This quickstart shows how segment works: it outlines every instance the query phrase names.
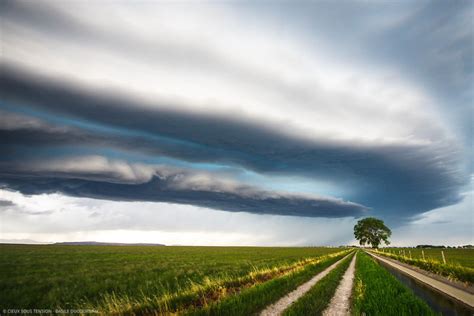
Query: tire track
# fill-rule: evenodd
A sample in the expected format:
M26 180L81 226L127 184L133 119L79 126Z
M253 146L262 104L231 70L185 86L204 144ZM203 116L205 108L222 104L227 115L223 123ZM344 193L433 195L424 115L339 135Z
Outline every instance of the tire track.
M353 254L353 251L347 255L336 262L321 272L305 283L301 285L296 289L283 297L274 304L270 305L261 312L259 316L274 316L281 315L290 305L296 301L310 290L313 286L341 263L346 258Z
M323 316L342 315L350 315L350 299L352 292L355 274L355 270L356 254L355 254L338 287L337 288L335 293L329 304L328 308L323 312Z

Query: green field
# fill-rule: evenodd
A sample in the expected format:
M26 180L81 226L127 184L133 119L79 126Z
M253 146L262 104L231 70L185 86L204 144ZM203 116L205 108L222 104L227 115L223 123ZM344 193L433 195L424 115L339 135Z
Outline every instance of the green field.
M346 258L333 270L313 287L306 294L293 304L284 312L284 316L317 315L321 315L323 311L327 308L338 286L354 255L354 254Z
M470 285L474 284L474 268L470 267L470 265L474 259L473 257L474 253L469 249L447 249L451 252L446 252L445 255L446 263L436 257L438 254L442 258L441 250L431 249L426 249L432 251L427 251L419 249L405 248L407 249L387 249L375 251L379 254L422 269L448 278L449 279L466 283L466 285ZM448 254L451 258L448 259Z
M238 295L234 295L210 305L202 309L190 312L190 314L197 315L216 315L229 316L256 315L266 307L274 303L287 294L294 290L300 285L307 281L349 253L347 251L341 254L327 258L323 257L319 260L313 262L298 270L281 277L275 278L267 282L261 283L255 286L244 289Z
M350 248L331 248L317 247L297 248L257 247L184 247L128 246L14 245L0 245L0 309L90 309L104 314L167 315L173 314L238 316L243 315L255 315L342 258L348 256L341 263L285 311L284 315L320 315L328 305L355 251ZM380 265L362 251L358 251L352 301L352 310L355 315L392 315L405 314L428 315L433 314L429 307ZM469 281L473 274L470 268L461 266L462 262L470 262L471 250L453 249L445 254L457 259L456 264L444 264L431 260L408 259L411 263L457 279ZM437 249L425 252L425 257L434 254ZM418 253L415 249L410 249L414 258ZM397 256L398 260L406 259Z
M427 304L413 294L414 293L403 285L383 267L379 265L376 261L363 252L359 252L357 256L355 282L353 293L352 305L352 311L354 315L436 315L428 306Z
M423 259L422 252L423 251L426 259L429 259L441 262L443 262L441 251L443 251L446 259L446 263L451 264L458 264L465 267L474 268L474 249L460 249L446 248L448 249L430 248L423 249L415 248L384 248L384 251L388 251L391 253L399 255L405 253L405 256L409 257L411 252L411 257L414 259Z
M344 250L339 248L272 248L250 247L164 247L142 246L76 246L0 245L1 256L0 261L0 308L91 308L118 312L132 308L136 308L138 303L173 310L208 304L207 300L220 299L246 288L299 270L315 263L315 258Z

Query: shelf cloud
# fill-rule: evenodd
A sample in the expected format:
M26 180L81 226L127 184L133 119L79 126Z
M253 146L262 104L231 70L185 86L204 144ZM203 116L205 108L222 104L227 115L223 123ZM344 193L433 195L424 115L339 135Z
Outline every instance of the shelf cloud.
M359 216L369 209L358 204L337 199L306 194L294 194L272 191L266 191L236 182L219 173L201 172L158 166L128 163L124 161L113 160L98 156L87 156L68 160L53 160L38 162L31 162L26 165L14 164L2 166L4 170L8 169L3 178L9 188L28 194L37 194L59 192L74 196L127 201L153 201L195 205L213 209L240 212L283 215L295 215L311 217L336 217Z
M20 164L16 148L24 145L53 156L70 155L62 147L76 147L78 158L65 161L50 161L49 166L56 165L56 176L75 178L85 161L92 170L82 170L89 176L80 181L91 180L94 190L115 190L115 193L104 194L103 198L119 198L123 187L109 184L117 179L128 180L133 183L141 183L153 180L155 170L145 164L118 162L109 159L89 160L88 153L109 148L118 155L129 152L138 153L149 161L162 156L192 163L207 163L247 169L266 175L296 175L340 183L341 186L358 186L359 190L352 189L348 197L368 206L390 211L396 209L408 215L453 203L459 200L458 190L464 183L458 146L440 139L421 142L363 142L299 137L281 132L277 126L262 126L255 122L209 114L200 114L164 109L159 105L145 105L134 99L87 91L19 72L6 67L2 77L1 86L5 104L22 104L23 113L12 113L12 106L6 106L1 131L3 145L11 162L6 161L1 165L6 179L15 164ZM333 211L326 203L319 207L308 204L315 210L288 208L287 214L307 216L341 216L349 213ZM64 181L48 181L48 192L54 189L76 195L72 190L65 191ZM240 209L259 213L272 213L271 206L261 204L261 211L258 206ZM32 158L25 158L23 164L30 167L30 173L43 171ZM150 200L150 194L142 185L143 197L138 192L126 199ZM173 201L199 204L199 198L180 198ZM18 177L15 186L21 190L22 169L14 172ZM281 207L274 206L277 214L285 214L286 200ZM89 188L79 194L100 197ZM26 178L25 185L33 194L31 178ZM201 190L203 201L213 198L204 194L207 190ZM235 210L242 206L229 198L229 204L235 203ZM362 209L356 205L353 216ZM159 180L154 179L152 186ZM118 178L110 177L114 173Z
M416 75L408 73L409 59L395 61L385 45L380 57L356 50L354 43L335 40L340 30L323 16L335 14L333 5L321 3L306 10L289 10L287 14L299 23L282 26L277 3L268 11L258 5L159 3L80 3L4 1L1 15L3 27L0 85L0 183L6 189L33 195L58 192L73 196L119 201L149 201L185 204L225 211L310 217L357 217L370 215L407 220L427 211L459 203L468 184L472 167L469 163L471 156L464 132L470 126L458 117L468 112L461 104L470 97L459 78L470 79L473 73L465 67L445 73L449 81L441 90L440 79L428 78L430 64L436 72L447 67L445 61L433 56ZM378 43L383 34L406 32L408 25L420 33L433 12L419 3L416 8L401 4L377 12L369 3L365 22L353 20L352 10L360 10L359 5L351 4L340 12L354 27L354 34L364 44L367 37ZM440 28L440 32L451 30L457 35L458 55L454 46L441 43L449 60L464 64L472 33L461 29L461 21ZM472 12L460 4L449 12L464 21ZM426 45L431 51L441 39L433 36ZM451 116L446 101L459 105ZM321 23L312 34L306 23Z

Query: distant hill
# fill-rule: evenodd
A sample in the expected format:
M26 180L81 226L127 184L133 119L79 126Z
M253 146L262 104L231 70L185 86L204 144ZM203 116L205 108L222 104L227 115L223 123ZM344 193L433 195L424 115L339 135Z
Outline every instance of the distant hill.
M81 241L77 242L58 242L53 244L56 245L88 245L107 246L165 246L164 244L148 243L116 243L106 242L86 241Z

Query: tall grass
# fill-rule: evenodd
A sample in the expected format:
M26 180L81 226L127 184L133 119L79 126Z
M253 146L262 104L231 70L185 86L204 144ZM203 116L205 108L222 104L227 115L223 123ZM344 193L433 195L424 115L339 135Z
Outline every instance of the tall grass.
M445 254L445 259L448 264L459 265L470 268L474 268L474 249L444 248L383 248L383 252L389 252L393 254L400 255L404 252L406 257L410 257L414 259L430 259L433 261L443 262L441 251Z
M281 275L288 269L307 264L323 255L342 251L335 248L281 248L259 247L190 247L102 246L70 246L0 245L0 309L21 308L79 308L86 307L100 311L133 311L138 301L145 306L163 306L162 310L173 310L182 304L205 305L209 299L226 297L237 289Z
M141 295L133 297L127 296L119 296L115 294L109 294L105 295L102 301L95 305L103 312L110 313L116 313L149 314L153 313L164 314L174 313L188 309L197 309L208 306L214 302L234 294L240 293L244 289L259 284L277 277L301 270L306 266L326 262L333 258L339 258L347 252L345 251L334 254L328 255L313 259L305 259L289 265L283 265L270 268L255 269L248 274L240 277L235 277L229 276L217 278L206 277L201 283L193 283L188 287L177 292L156 296ZM94 305L86 305L82 308L94 308Z
M365 253L359 253L357 257L354 289L352 303L352 309L353 315L384 315L388 316L393 315L436 315L425 302L420 299L409 289L400 283L394 276Z
M467 267L461 265L457 263L449 263L445 264L437 260L429 258L425 259L426 260L416 258L416 259L400 255L384 252L379 251L375 251L377 254L392 258L401 262L418 267L424 270L447 277L449 279L464 282L471 286L474 282L474 269Z
M331 300L334 295L339 284L352 259L353 256L346 258L333 270L326 276L313 286L306 294L293 304L284 312L284 316L292 316L321 315L323 311L327 308Z
M190 315L208 315L231 316L240 316L255 315L269 305L275 302L288 293L294 290L299 286L343 257L351 250L325 256L305 266L295 270L285 275L268 281L249 288L245 288L237 295L230 296L224 300L218 301L203 308L191 310L187 313Z

